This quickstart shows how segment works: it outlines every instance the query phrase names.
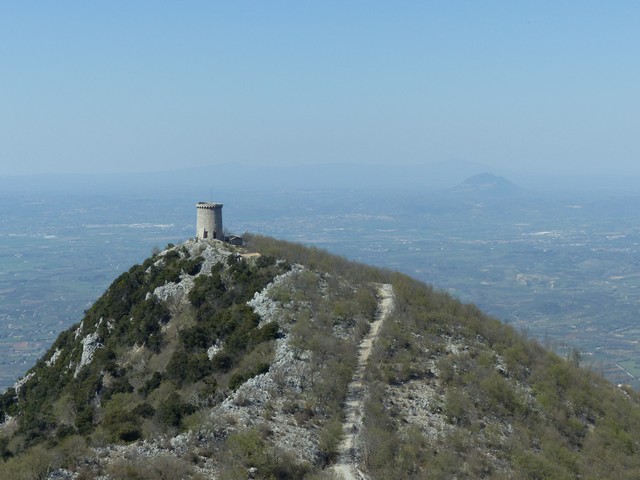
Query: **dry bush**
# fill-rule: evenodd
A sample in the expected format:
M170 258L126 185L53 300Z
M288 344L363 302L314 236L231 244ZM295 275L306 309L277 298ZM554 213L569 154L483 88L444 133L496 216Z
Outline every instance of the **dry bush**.
M191 465L185 460L175 457L167 455L155 456L157 457L144 458L120 459L110 464L107 470L109 475L115 480L167 480L190 479L197 479L202 478L200 474L196 473Z

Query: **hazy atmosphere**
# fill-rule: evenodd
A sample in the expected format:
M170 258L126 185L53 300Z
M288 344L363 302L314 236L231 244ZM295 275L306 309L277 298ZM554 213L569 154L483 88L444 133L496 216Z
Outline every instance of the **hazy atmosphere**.
M374 1L64 1L0 3L0 479L24 480L143 479L279 480L550 479L640 480L640 134L640 32L640 2Z
M640 97L636 94L640 78L638 22L640 7L637 2L331 2L240 2L75 2L5 3L0 9L0 59L3 73L0 94L0 175L139 172L237 162L250 165L347 164L386 164L421 165L463 160L480 164L503 174L511 172L574 173L621 176L638 173Z

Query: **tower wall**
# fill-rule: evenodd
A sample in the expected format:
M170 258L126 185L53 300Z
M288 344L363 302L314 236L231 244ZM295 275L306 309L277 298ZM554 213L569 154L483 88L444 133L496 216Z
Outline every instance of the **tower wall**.
M197 210L197 217L196 238L201 239L215 239L224 240L222 217L222 210L223 204L219 203L214 203L200 202L196 204Z

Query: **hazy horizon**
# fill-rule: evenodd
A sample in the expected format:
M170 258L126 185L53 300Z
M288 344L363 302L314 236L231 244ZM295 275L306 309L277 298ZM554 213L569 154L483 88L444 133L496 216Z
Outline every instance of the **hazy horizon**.
M0 189L6 194L23 192L99 194L116 191L150 195L191 192L200 199L214 195L219 198L233 191L253 192L357 189L378 191L382 198L404 191L421 192L425 194L443 194L456 195L456 188L476 175L488 174L503 178L523 193L544 197L608 193L633 194L639 192L640 175L593 173L583 171L561 172L518 170L507 168L492 168L487 164L459 161L417 165L378 164L362 165L349 163L282 165L246 164L231 162L216 165L177 167L169 169L150 169L145 171L102 173L57 173L47 172L26 174L0 175Z
M300 166L324 164L421 166L461 160L482 164L495 173L516 172L562 176L568 174L615 177L640 176L640 138L636 133L640 112L637 90L640 68L635 60L640 42L640 5L634 2L450 3L323 2L315 5L292 2L248 3L191 2L187 5L144 1L133 4L70 2L32 5L15 3L4 6L0 19L1 59L3 67L0 126L0 176L47 174L106 174L165 171L180 167L200 168L223 164Z

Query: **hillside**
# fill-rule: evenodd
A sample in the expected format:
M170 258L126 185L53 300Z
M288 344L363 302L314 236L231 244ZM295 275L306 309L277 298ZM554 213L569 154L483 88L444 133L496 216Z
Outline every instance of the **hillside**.
M103 479L148 478L284 479L521 478L640 478L640 397L632 389L615 387L581 366L578 353L565 360L479 311L406 276L357 264L312 248L251 235L246 250L217 242L191 241L165 249L118 277L78 324L62 333L46 353L17 385L0 396L0 478Z

